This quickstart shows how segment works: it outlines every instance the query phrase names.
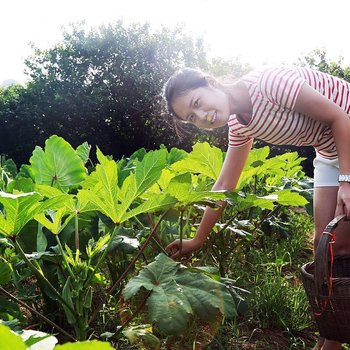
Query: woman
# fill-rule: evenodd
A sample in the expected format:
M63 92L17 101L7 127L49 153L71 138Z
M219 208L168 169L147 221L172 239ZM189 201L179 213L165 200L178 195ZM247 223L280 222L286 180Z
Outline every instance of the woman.
M350 218L350 84L342 80L327 74L306 68L296 67L277 67L249 73L233 84L221 84L215 79L193 69L185 69L173 75L165 85L164 92L169 112L176 122L191 123L200 128L211 129L229 125L229 148L219 177L214 185L212 190L221 190L234 191L252 145L254 137L272 144L278 144L302 146L313 146L316 151L314 181L314 218L315 224L314 247L316 247L324 228L336 215L345 214ZM207 207L194 239L182 240L181 255L188 255L193 251L201 248L224 209L224 203L218 211ZM343 222L337 230L337 240L334 246L335 255L350 253L350 241L345 234L350 231L349 222ZM340 343L320 338L315 349L336 350L342 348ZM180 257L180 240L175 240L166 248L174 259Z

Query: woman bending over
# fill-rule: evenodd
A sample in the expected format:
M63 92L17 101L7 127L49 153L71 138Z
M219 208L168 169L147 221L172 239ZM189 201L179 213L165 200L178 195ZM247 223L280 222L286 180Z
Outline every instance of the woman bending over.
M214 78L192 69L183 69L172 76L165 85L164 92L169 112L176 122L191 123L199 128L212 129L228 125L229 129L228 137L229 145L225 160L219 176L212 189L234 191L255 138L275 145L313 146L317 152L314 161L314 220L315 224L314 247L316 247L326 225L337 215L344 214L350 219L350 84L340 79L327 74L307 68L297 67L276 67L249 73L233 84L221 84ZM207 207L194 239L182 240L181 254L186 255L201 248L224 209L224 204L218 211ZM337 239L334 245L334 253L338 255L350 253L349 222L342 222L337 230ZM325 350L341 350L341 343L320 338L315 348ZM180 240L175 240L167 248L173 258L178 258L180 254Z

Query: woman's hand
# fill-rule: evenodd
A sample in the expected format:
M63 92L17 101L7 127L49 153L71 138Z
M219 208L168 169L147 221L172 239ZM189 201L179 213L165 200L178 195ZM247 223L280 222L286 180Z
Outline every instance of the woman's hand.
M345 214L347 215L347 219L350 219L350 183L344 182L340 183L338 193L337 204L335 216L342 215L340 214Z
M171 243L166 247L166 251L169 253L171 258L175 259L179 257L188 257L192 252L201 248L202 244L200 241L194 238L192 239L186 239L182 240L182 246L179 239L177 239ZM180 253L180 249L181 247L181 251Z

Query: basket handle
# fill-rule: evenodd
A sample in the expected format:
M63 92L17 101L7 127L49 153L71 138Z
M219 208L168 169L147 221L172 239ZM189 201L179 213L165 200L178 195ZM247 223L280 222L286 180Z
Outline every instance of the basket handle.
M329 268L329 259L332 259L331 252L332 251L329 247L334 237L333 234L339 223L346 218L346 214L342 214L333 219L326 227L322 235L317 248L315 256L315 272L314 276L315 280L316 296L329 296L331 291L331 272Z

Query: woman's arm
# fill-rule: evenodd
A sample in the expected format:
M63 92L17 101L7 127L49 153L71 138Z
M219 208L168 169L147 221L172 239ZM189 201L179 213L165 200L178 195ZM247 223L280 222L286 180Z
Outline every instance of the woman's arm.
M296 101L295 110L312 118L317 120L331 128L337 150L339 161L339 168L340 174L350 174L350 122L349 115L337 105L319 93L307 84L303 84ZM344 213L350 218L350 183L341 182L339 187L336 215Z
M235 189L251 148L253 140L240 147L228 149L224 163L219 176L212 189L214 191L224 190L231 191ZM213 227L220 217L225 207L225 202L220 202L221 206L217 209L213 209L209 207L206 208L195 237L189 240L182 240L181 255L188 255L193 251L200 248L205 242ZM176 258L180 256L180 240L176 240L167 246L166 250L170 252L172 258Z

